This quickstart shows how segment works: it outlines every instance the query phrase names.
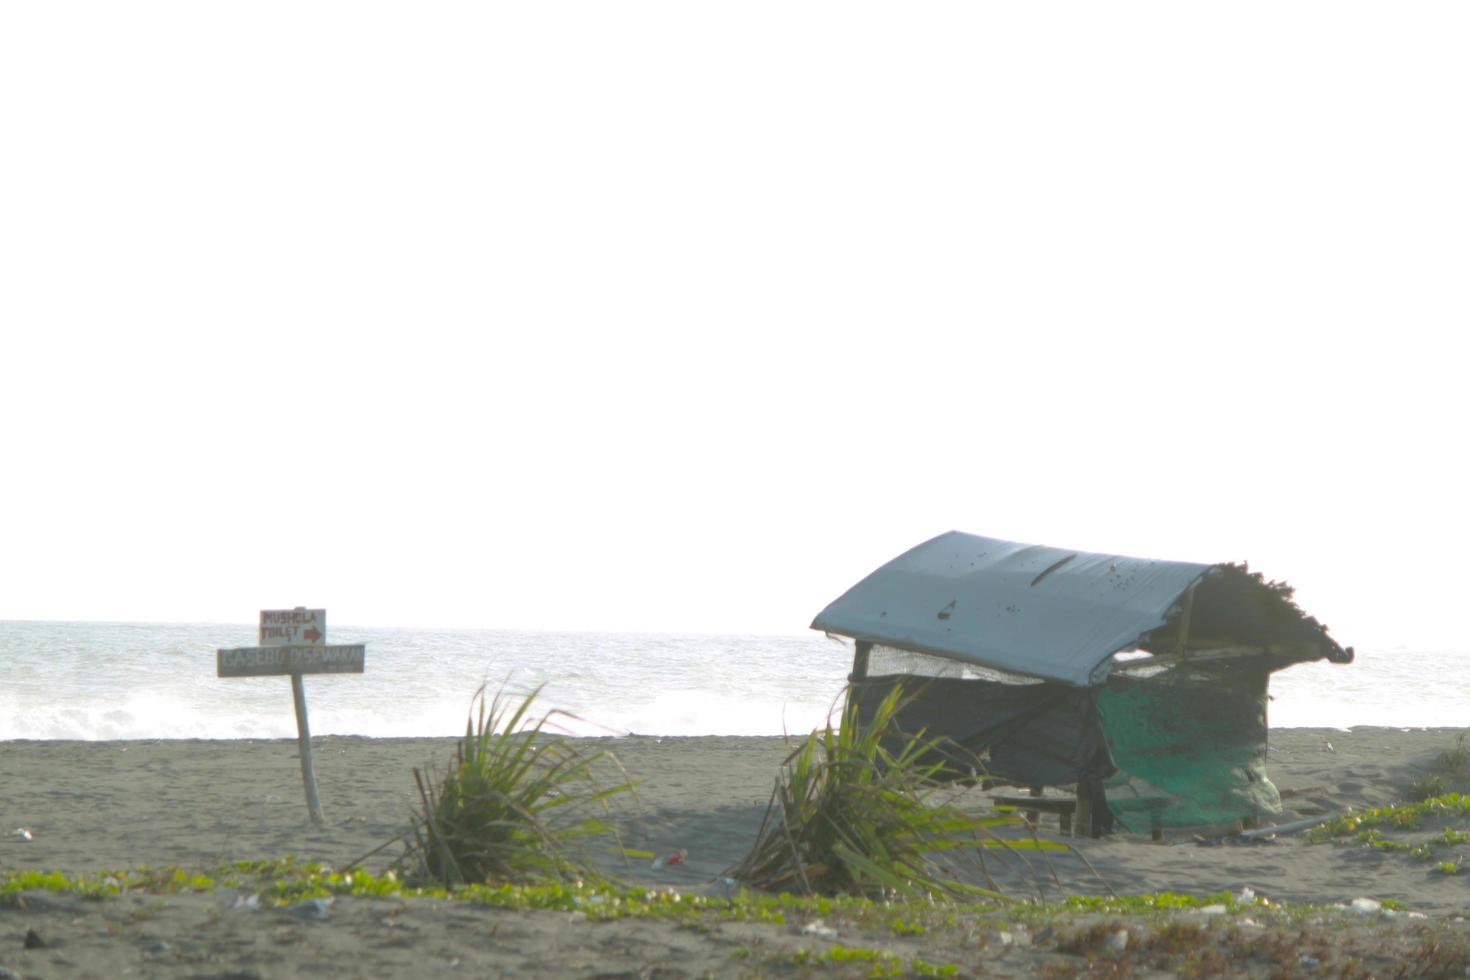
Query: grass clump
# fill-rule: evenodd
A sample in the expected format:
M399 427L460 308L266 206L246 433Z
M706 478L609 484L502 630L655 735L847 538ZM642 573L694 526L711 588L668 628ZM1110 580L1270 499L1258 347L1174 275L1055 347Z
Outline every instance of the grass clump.
M1465 732L1457 736L1454 747L1442 751L1429 766L1425 775L1413 782L1408 789L1409 798L1415 802L1442 796L1451 793L1470 794L1470 743Z
M1002 893L961 882L939 856L979 856L984 845L1000 843L987 827L1016 821L1014 816L980 820L935 797L946 766L935 749L938 740L904 736L893 724L902 693L896 685L865 724L859 724L857 705L850 699L838 729L828 726L809 734L785 760L752 851L727 874L754 889L810 895L900 896L915 901L962 898L1000 900ZM1043 846L1034 841L1008 842L1006 846Z
M568 740L542 734L548 716L533 718L530 712L539 688L515 704L500 691L489 697L483 686L476 694L466 731L446 772L435 782L419 769L413 770L422 808L415 813L408 843L407 865L411 876L450 888L467 884L500 883L521 884L551 880L602 880L577 847L613 831L604 818L609 798L632 789L624 774L621 781L605 786L598 775L605 764L619 768L610 753L580 749Z

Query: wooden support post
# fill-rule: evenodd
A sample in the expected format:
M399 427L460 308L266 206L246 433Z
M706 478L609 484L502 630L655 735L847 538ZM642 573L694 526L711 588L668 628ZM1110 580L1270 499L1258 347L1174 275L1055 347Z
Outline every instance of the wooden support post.
M1073 826L1073 836L1084 839L1093 837L1093 819L1091 795L1083 790L1080 784L1075 794L1076 798L1076 808Z
M1185 595L1184 606L1179 622L1179 632L1176 640L1175 655L1182 659L1185 655L1185 648L1191 620L1196 588L1198 583L1190 586Z
M856 640L855 650L851 674L848 679L849 683L846 692L846 711L854 711L853 685L867 678L869 655L873 644L869 641Z
M298 730L299 753L307 802L311 821L315 824L323 823L324 819L317 789L311 752L310 733L304 689L303 674L293 672L291 676L293 697Z

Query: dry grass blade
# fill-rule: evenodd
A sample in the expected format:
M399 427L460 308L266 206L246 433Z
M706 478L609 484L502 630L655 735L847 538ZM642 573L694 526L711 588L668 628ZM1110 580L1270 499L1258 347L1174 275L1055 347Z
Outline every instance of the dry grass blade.
M1410 801L1420 801L1453 793L1470 794L1470 747L1466 734L1462 732L1458 736L1454 747L1443 751L1432 761L1427 773L1410 784L1408 794Z

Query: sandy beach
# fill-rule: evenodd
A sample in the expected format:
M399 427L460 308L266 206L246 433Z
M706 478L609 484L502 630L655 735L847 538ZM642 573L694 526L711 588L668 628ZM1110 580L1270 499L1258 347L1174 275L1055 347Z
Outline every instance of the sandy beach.
M574 913L504 911L445 901L338 899L322 921L239 903L239 895L127 895L101 902L59 893L30 892L0 905L0 977L135 976L225 977L466 975L635 976L760 975L772 968L750 966L750 952L822 945L830 936L746 923L723 923L703 933L665 921L589 922ZM230 862L294 856L341 868L403 833L416 798L411 770L444 764L454 740L321 737L312 743L326 824L308 822L295 741L0 742L0 870L59 870L72 875L150 866L208 870ZM992 871L1013 896L1059 899L1067 894L1176 892L1197 895L1247 888L1279 902L1346 903L1361 897L1398 902L1416 921L1463 929L1470 901L1470 845L1449 848L1434 861L1466 861L1467 870L1451 876L1405 854L1336 843L1309 845L1295 835L1260 844L1200 846L1192 834L1174 833L1161 842L1130 834L1082 842L1050 859L1044 882L1014 863L998 862ZM656 869L644 859L614 870L630 881L695 891L708 888L751 847L786 746L781 738L635 737L599 740L639 782L637 806L622 808L629 846L659 854L688 852L684 863ZM1285 801L1281 822L1394 802L1437 753L1453 746L1457 730L1284 729L1272 733L1269 770ZM1011 944L985 957L987 974L1024 975L1045 965L1037 948L1022 954ZM881 939L910 957L956 940ZM362 863L374 872L386 869L402 849L393 844ZM1055 837L1057 827L1043 818L1042 834ZM25 948L28 930L46 945ZM970 933L971 953L987 944Z

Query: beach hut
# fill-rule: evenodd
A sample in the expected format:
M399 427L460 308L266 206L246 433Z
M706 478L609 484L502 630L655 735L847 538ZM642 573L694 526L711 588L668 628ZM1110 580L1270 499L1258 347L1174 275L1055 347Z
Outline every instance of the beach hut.
M864 719L896 683L908 698L897 719L903 731L937 736L954 773L1025 787L1075 787L1080 820L1098 832L1112 827L1205 826L1278 815L1281 798L1266 773L1268 685L1272 672L1306 661L1352 662L1353 654L1293 602L1291 589L1233 563L1210 565L1089 553L950 532L919 545L878 568L821 611L811 627L856 641L849 695Z

